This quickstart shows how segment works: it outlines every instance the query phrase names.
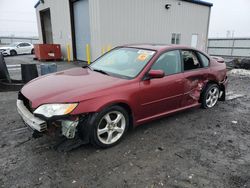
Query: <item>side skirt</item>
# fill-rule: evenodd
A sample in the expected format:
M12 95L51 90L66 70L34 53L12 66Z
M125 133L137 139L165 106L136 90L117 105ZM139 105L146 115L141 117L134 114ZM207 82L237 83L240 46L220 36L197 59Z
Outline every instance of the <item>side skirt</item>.
M201 104L200 103L196 103L194 104L180 108L170 111L158 114L147 118L141 119L137 121L136 120L136 125L134 126L137 126L144 123L154 120L159 119L159 118L171 115L177 112L183 111L190 108L200 107Z

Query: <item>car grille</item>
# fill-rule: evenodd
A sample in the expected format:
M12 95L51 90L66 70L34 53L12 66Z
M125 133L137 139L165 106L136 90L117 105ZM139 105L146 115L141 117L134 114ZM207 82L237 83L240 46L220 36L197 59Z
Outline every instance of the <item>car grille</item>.
M18 99L22 100L23 102L25 107L31 112L33 112L32 105L31 106L31 101L24 96L21 92L19 92Z

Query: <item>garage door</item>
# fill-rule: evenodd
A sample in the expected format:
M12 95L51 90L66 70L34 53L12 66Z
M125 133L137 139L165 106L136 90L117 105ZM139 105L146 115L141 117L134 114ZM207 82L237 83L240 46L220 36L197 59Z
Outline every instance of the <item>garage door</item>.
M86 55L86 44L90 44L90 33L89 14L89 5L88 0L81 0L74 2L73 6L74 12L75 40L76 59L85 61L87 60Z

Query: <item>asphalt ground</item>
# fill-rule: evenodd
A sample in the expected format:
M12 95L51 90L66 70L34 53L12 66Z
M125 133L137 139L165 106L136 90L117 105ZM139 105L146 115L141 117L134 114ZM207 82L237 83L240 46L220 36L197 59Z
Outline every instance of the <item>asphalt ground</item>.
M61 152L54 150L52 146L58 141L54 138L46 136L36 139L32 138L31 134L22 122L16 110L16 104L17 92L0 92L0 187L82 187L86 188L99 187L141 187L145 188L164 187L186 188L197 187L235 188L240 187L250 187L250 91L250 76L229 73L229 83L227 100L219 103L212 109L205 110L198 108L192 109L145 124L131 131L120 144L112 148L104 150L96 149L90 145L84 145L69 152ZM32 56L18 56L16 57L6 57L7 66L23 63L32 62ZM78 63L70 64L63 62L57 62L59 71L80 65ZM20 78L20 69L9 68L12 77Z

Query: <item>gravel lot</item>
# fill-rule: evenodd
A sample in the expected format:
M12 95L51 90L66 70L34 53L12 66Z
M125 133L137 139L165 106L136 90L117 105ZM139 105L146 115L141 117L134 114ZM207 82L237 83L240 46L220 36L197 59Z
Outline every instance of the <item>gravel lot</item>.
M63 152L55 151L51 146L55 145L57 141L53 138L45 136L37 139L32 138L31 134L22 122L16 111L15 103L17 96L17 92L8 92L0 93L0 176L0 187L83 187L87 188L94 187L146 187L150 188L159 187L223 187L227 188L242 187L250 187L250 124L249 120L250 110L250 76L236 74L229 74L228 100L224 102L219 102L215 108L207 110L199 109L192 109L141 126L131 131L120 144L112 148L104 150L95 149L90 145L86 145L69 152ZM6 57L7 64L17 64L21 61L30 61L33 56L23 56L18 58ZM78 64L58 63L61 70ZM12 69L10 75L18 77L20 70Z

